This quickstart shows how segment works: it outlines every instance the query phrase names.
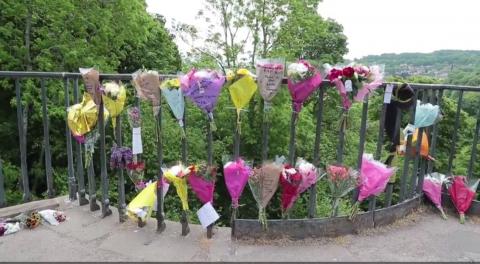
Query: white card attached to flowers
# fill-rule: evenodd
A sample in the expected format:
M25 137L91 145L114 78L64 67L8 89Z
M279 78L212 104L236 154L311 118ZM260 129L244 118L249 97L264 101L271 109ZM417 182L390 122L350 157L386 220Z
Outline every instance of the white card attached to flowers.
M209 202L205 204L197 211L197 215L200 222L203 228L206 228L213 223L219 219L220 217L210 202Z
M143 153L142 139L141 136L141 128L139 127L137 127L132 129L132 152L134 155Z

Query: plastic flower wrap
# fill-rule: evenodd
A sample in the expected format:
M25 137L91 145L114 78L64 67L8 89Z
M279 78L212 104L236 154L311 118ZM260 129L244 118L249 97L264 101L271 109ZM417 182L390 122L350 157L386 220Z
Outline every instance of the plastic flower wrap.
M343 68L334 67L332 68L329 64L325 64L324 66L327 73L327 76L331 84L335 85L342 99L342 105L345 110L349 110L352 104L347 93L351 92L354 96L354 100L358 102L362 102L366 96L379 87L383 82L383 67L376 65L368 67L360 64L353 64Z
M292 105L293 109L296 113L300 112L303 106L303 102L319 87L322 81L322 76L311 64L304 60L300 60L299 62L290 64L287 69L288 83L288 88L290 92L292 99Z
M197 71L193 68L190 72L180 78L180 86L183 93L186 96L196 105L207 114L213 130L215 129L213 115L213 111L215 107L223 85L225 81L225 77L222 76L215 71L205 70Z
M267 225L267 218L265 210L266 207L276 191L278 187L279 180L279 176L283 169L283 165L279 162L275 162L265 161L260 168L254 168L252 174L248 180L249 187L256 202L259 210L259 219L264 229L266 229Z
M67 121L68 126L73 136L78 142L83 143L85 142L85 135L93 130L97 123L98 117L98 106L94 102L89 94L85 93L81 102L72 106L68 108ZM108 119L109 114L108 110L104 109L104 119Z
M474 199L476 195L476 190L478 186L479 180L475 180L469 183L465 176L454 176L453 181L449 184L448 189L449 194L452 201L460 216L460 223L464 224L465 220L465 215L466 211L470 208L471 204Z
M423 131L422 134L422 141L420 146L420 156L428 160L435 160L435 158L429 155L429 144L428 137L425 131ZM417 148L417 140L419 140L419 129L415 129L415 133L413 134L411 146L411 151L413 151L409 154L414 157L419 151L415 148ZM401 143L398 147L396 152L400 155L405 155L406 149L407 140L407 136L408 132L404 130L405 138L399 143Z
M160 84L158 72L149 70L150 71L139 70L132 74L132 81L137 93L137 97L151 102L153 107L154 115L156 116L160 108L160 89L159 91Z
M342 165L329 165L326 172L327 174L327 180L329 184L332 200L332 212L331 216L334 217L338 215L338 211L340 199L346 195L356 187L358 178L358 173L357 171Z
M239 69L236 74L231 81L231 85L228 87L230 94L232 100L235 106L237 113L237 128L240 132L240 124L241 126L240 116L242 109L248 104L255 93L257 89L257 85L253 77L252 73L245 69Z
M298 158L296 164L296 168L298 172L302 176L302 180L299 189L299 193L302 193L315 184L320 178L320 174L317 168L312 164L306 161L302 158Z
M116 124L116 117L120 115L124 108L125 103L126 99L126 90L124 86L113 82L109 82L104 84L104 95L102 95L104 106L108 111L112 120L112 125L115 130Z
M283 169L280 175L280 183L282 191L281 194L281 202L282 214L285 216L293 205L296 200L299 196L300 192L300 186L302 182L302 176L295 168L288 164L286 164Z
M212 166L208 166L204 164L200 164L198 165L193 165L189 167L188 183L197 196L200 201L204 204L209 203L207 202L213 203L213 199L215 186L216 176L216 167Z
M247 165L245 161L239 158L234 161L229 161L224 164L224 176L226 185L232 200L232 208L238 208L239 204L238 204L240 197L247 182L249 178L252 173L251 167Z
M433 105L429 103L422 104L421 100L417 100L417 104L415 112L415 117L414 124L409 124L405 127L404 131L405 137L412 134L417 128L428 127L436 123L441 117L440 113L440 109L438 105Z
M162 94L165 98L173 114L177 120L182 131L183 138L185 135L183 119L184 117L184 110L185 106L184 97L180 88L180 83L179 79L170 79L162 82L160 87L161 87Z
M139 190L143 190L146 186L146 182L145 184L144 179L145 163L143 162L137 161L136 155L134 155L131 163L127 163L126 168L127 166L127 173L132 182L135 186L136 190L141 191Z
M395 168L389 167L381 162L377 161L373 159L373 155L364 153L362 157L362 161L359 180L358 184L359 190L359 195L356 203L354 204L350 218L350 220L354 218L358 210L359 204L366 199L372 196L376 196L384 191L388 182L390 178L395 172Z
M172 183L175 186L177 194L181 201L182 205L182 209L185 211L189 211L188 201L188 197L187 176L190 171L181 164L179 164L166 169L162 169L164 172L164 176L168 182Z
M443 184L446 180L446 176L442 174L438 173L434 172L436 173L431 173L425 176L423 182L423 191L425 194L441 213L442 217L447 220L447 216L444 212L442 205L442 186Z
M141 112L139 108L135 106L136 107L131 107L127 110L129 123L132 129L132 152L134 155L138 154L143 153L143 147L141 133Z
M157 185L157 181L147 183L145 188L128 204L127 209L127 215L134 220L138 220L144 223L151 215L152 211L156 210L157 197L156 194ZM169 187L168 183L164 182L163 181L162 186L163 196L165 196L167 192Z
M94 102L95 104L99 105L101 101L102 97L102 90L100 82L99 73L96 69L92 68L79 68L79 70L82 76L84 82L85 88L87 92L90 96Z
M256 61L256 76L260 94L264 100L264 110L266 113L270 109L272 100L277 93L280 89L282 82L284 74L284 60L276 59L264 59Z

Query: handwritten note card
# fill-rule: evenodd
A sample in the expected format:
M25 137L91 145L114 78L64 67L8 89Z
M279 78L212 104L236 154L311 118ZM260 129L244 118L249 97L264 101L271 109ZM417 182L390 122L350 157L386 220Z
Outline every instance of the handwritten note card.
M206 228L211 224L218 220L220 217L213 207L210 202L209 202L205 204L197 211L197 215L203 228Z
M143 153L142 139L141 136L141 127L137 127L132 129L132 152L134 155Z

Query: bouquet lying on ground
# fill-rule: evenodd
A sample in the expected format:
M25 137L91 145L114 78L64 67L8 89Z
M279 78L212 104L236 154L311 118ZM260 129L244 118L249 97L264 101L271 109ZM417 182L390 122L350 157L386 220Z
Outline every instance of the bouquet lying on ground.
M447 220L447 217L442 207L442 186L443 184L446 180L446 176L442 174L438 173L434 172L436 173L431 173L425 176L423 183L423 191L425 194L441 213L442 217Z
M279 176L283 169L283 165L279 162L265 161L260 168L254 168L252 175L248 178L248 183L253 196L257 204L259 211L258 217L264 229L268 228L267 227L267 218L265 210L266 207L276 191L278 187L279 180Z
M338 211L339 207L340 199L346 195L356 187L358 178L358 173L357 171L342 165L329 165L326 170L327 178L329 184L332 200L332 211L331 216L334 217L338 215Z
M388 182L390 178L395 172L395 168L389 167L381 162L377 161L373 159L373 155L369 154L363 154L359 180L358 184L359 190L359 195L357 201L352 208L352 212L349 219L354 219L358 210L360 203L366 199L372 196L376 196L384 191Z
M345 110L349 110L352 104L347 93L352 93L355 101L362 102L366 96L379 87L383 82L383 67L376 65L369 67L362 65L354 64L343 68L333 67L326 63L324 66L327 73L327 76L331 84L335 85L342 99L342 105Z
M309 63L303 60L298 61L300 62L290 64L287 70L288 84L288 88L290 92L292 99L292 107L294 112L298 114L301 110L303 106L304 101L319 87L322 81L322 77L319 71Z
M465 220L465 215L466 211L470 208L471 204L474 199L476 195L476 190L478 186L479 181L478 179L473 181L469 182L465 176L454 176L452 180L448 185L448 190L451 199L456 208L459 213L460 217L460 223L464 224Z

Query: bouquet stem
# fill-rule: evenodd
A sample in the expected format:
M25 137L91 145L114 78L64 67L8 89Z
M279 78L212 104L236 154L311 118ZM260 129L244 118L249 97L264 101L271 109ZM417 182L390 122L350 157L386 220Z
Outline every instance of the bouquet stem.
M460 213L460 223L463 224L465 223L465 214L464 213Z
M442 207L441 206L437 206L438 209L441 213L443 219L446 220L447 220L447 217Z
M267 229L267 218L265 209L261 207L259 207L259 220L262 226L262 228L265 232Z
M350 216L349 215L349 220L354 221L355 218L358 212L359 207L360 203L359 201L356 201L352 208Z
M334 198L332 204L332 210L331 217L335 217L338 216L338 212L340 201L340 199L338 198Z

